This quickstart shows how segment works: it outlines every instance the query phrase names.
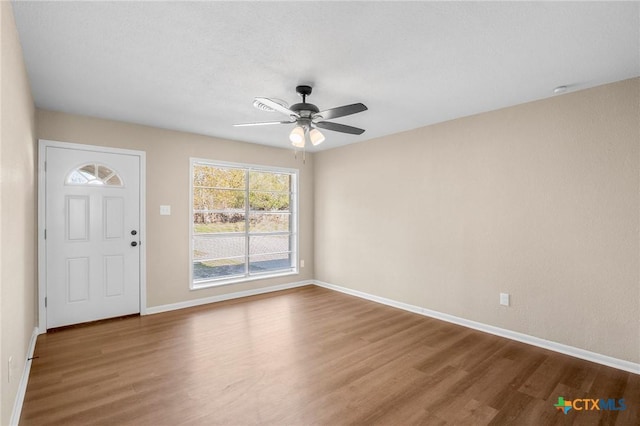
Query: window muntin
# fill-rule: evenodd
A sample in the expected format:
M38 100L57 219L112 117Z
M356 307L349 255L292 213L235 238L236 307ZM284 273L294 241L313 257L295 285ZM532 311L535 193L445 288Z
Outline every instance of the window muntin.
M117 172L105 165L99 164L89 163L76 168L66 175L65 184L70 185L87 185L108 186L123 187L123 181Z
M198 288L297 272L297 254L296 189L297 171L246 165L214 162L192 159L191 195L192 199L191 247L192 273L191 288Z

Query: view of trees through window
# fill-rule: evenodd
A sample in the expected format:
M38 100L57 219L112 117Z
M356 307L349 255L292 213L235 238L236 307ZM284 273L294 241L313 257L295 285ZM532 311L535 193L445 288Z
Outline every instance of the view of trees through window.
M295 177L293 173L243 167L233 167L195 162L192 169L193 225L192 246L194 283L261 274L278 273L295 270L295 233L292 203L295 187Z

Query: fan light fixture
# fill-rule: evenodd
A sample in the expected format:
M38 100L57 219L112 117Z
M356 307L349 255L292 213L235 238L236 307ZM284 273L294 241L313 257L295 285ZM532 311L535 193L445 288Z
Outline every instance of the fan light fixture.
M304 148L306 143L306 133L308 132L310 141L314 147L320 144L325 140L325 136L318 130L314 128L310 130L303 126L297 125L290 133L289 138L293 146L299 148Z
M313 146L316 146L320 144L325 140L325 136L318 130L316 129L312 129L309 133L309 135L311 142Z
M304 128L300 126L296 126L291 132L289 136L290 141L292 142L293 146L302 148L305 144L305 130Z

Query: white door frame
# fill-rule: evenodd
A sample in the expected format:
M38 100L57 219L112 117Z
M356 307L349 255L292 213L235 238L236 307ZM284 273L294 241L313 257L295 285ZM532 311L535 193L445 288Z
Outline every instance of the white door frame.
M140 158L140 226L139 230L140 252L140 315L146 315L146 178L146 153L141 151L64 142L40 139L38 154L38 330L40 334L47 333L47 313L45 305L45 299L47 286L46 277L46 257L45 234L46 202L46 186L45 161L47 147L53 147L96 152L133 155Z

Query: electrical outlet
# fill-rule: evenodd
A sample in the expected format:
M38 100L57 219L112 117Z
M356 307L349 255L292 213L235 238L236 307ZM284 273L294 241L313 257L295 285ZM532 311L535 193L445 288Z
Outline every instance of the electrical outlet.
M300 268L304 268L305 264L305 261L304 260L300 260Z
M160 215L171 215L171 206L169 205L160 205Z
M8 381L10 384L12 380L13 370L13 359L11 355L8 359Z
M507 293L500 293L500 305L507 306L511 305L510 304L510 295Z

